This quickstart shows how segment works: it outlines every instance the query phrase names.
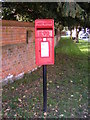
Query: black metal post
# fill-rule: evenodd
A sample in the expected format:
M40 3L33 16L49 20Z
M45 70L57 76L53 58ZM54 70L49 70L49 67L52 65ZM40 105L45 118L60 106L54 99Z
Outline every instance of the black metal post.
M43 65L43 111L44 113L47 112L47 66L45 65Z

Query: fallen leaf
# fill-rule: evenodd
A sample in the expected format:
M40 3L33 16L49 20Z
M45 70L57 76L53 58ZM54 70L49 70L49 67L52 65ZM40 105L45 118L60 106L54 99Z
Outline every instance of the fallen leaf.
M20 103L22 101L19 97L18 100Z
M14 87L11 88L14 89Z
M59 86L56 87L59 88Z
M23 98L27 97L25 96L24 94Z
M44 112L44 116L47 116L47 114L48 113Z

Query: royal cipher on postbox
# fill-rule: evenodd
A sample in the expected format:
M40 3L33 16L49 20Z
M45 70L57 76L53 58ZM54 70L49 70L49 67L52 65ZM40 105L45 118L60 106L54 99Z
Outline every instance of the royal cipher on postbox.
M35 47L36 63L38 65L43 65L54 64L54 20L52 19L38 19L36 20L35 21Z

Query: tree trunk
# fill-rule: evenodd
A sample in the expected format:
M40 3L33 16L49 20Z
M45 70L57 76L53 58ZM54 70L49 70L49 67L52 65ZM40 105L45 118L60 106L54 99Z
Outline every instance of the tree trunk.
M79 31L76 26L76 43L79 43L78 34L79 36Z
M72 41L72 29L70 32L70 38Z

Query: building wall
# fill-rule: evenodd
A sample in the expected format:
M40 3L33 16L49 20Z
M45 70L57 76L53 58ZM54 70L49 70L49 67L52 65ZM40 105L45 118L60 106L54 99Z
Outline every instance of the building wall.
M31 71L32 71L38 67L35 63L35 37L34 24L29 22L21 22L5 20L2 20L2 42L0 42L0 46L2 47L2 77L3 81L8 82L8 80L14 80L18 78L19 78L25 74L23 73L27 73ZM55 40L55 44L57 43L58 39L58 37L56 37Z

